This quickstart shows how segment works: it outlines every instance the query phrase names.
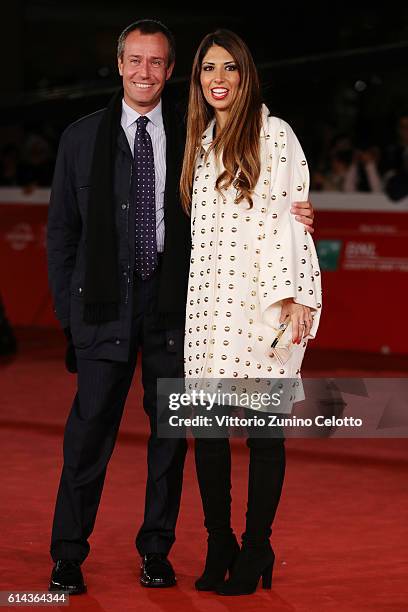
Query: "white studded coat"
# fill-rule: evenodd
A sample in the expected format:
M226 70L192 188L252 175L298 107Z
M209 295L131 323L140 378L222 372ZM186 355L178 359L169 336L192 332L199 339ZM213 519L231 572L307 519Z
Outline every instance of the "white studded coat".
M206 160L205 155L212 141L214 119L203 134L202 147L197 159L193 188L191 219L192 247L187 305L185 345L185 378L298 378L307 340L298 345L291 344L291 357L283 366L269 355L271 342L275 337L280 315L282 299L292 297L296 302L312 307L314 319L310 337L314 337L318 327L321 308L321 285L319 265L312 237L290 212L291 202L308 199L309 172L303 151L291 127L283 120L271 116L264 105L260 139L261 173L253 197L253 207L249 209L248 202L235 203L236 190L232 186L224 193L225 201L215 189L215 183L220 171L212 151Z

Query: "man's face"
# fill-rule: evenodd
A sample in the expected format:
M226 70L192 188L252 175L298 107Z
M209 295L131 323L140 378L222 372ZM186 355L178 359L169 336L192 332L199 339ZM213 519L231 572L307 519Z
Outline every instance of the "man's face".
M125 42L123 57L118 59L119 72L123 79L124 95L125 102L141 114L145 114L153 109L159 101L166 82L172 74L174 63L168 66L169 46L168 40L163 33L143 34L136 29L128 35Z

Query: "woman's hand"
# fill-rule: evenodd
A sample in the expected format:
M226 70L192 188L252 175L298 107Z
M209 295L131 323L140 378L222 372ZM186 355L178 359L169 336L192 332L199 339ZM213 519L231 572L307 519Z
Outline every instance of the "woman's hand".
M303 337L309 336L313 321L310 308L306 306L295 303L292 297L282 300L282 306L280 318L280 323L292 321L292 342L299 345Z

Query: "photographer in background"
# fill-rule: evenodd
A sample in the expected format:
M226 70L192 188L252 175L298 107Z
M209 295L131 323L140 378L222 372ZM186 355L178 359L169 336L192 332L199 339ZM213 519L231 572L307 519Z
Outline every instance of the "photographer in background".
M350 138L345 136L336 139L333 144L329 156L329 167L327 171L322 171L314 173L312 181L313 189L324 191L351 192L361 191L362 192L382 192L382 181L379 172L378 167L380 155L379 150L376 146L367 146L363 145L360 149L355 148Z
M389 198L395 202L408 197L408 111L400 114L397 125L398 141L387 148L385 159L385 191Z

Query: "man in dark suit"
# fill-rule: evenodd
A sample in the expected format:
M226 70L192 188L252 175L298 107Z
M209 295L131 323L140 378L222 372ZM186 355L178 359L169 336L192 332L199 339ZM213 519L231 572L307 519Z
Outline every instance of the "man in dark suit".
M173 542L181 492L183 466L187 447L185 439L159 439L156 435L156 381L158 377L183 377L183 330L189 260L189 221L182 211L178 196L178 185L184 146L182 121L169 101L162 97L163 88L174 67L174 44L172 35L164 26L152 21L141 21L127 28L119 38L118 63L124 87L106 109L81 119L69 127L62 136L53 182L48 224L48 254L49 276L57 316L75 348L78 374L78 390L66 425L64 441L64 464L57 498L50 551L55 562L50 588L77 593L85 590L80 568L89 551L88 539L93 529L108 462L113 450L125 402L135 369L138 347L143 349L142 364L144 393L143 406L150 420L151 434L148 445L148 473L144 522L137 536L136 545L143 558L142 581L146 586L171 586L176 580L167 556Z
M148 469L144 521L136 538L136 546L142 557L141 585L151 587L167 587L175 584L175 573L167 557L175 538L175 527L179 509L184 461L187 447L185 438L171 439L157 437L156 379L183 377L183 336L190 249L190 222L179 203L178 186L184 148L183 123L174 106L162 93L173 69L175 56L173 36L164 25L153 20L141 20L125 29L118 41L118 65L124 88L114 96L107 108L79 120L67 128L61 139L52 187L47 234L49 278L57 316L74 351L68 351L67 368L78 373L78 386L64 434L64 462L56 504L50 552L55 563L49 588L75 594L86 591L80 566L89 553L88 539L93 529L109 460L114 447L124 406L134 373L138 348L142 348L143 407L149 418L151 433L148 444Z

